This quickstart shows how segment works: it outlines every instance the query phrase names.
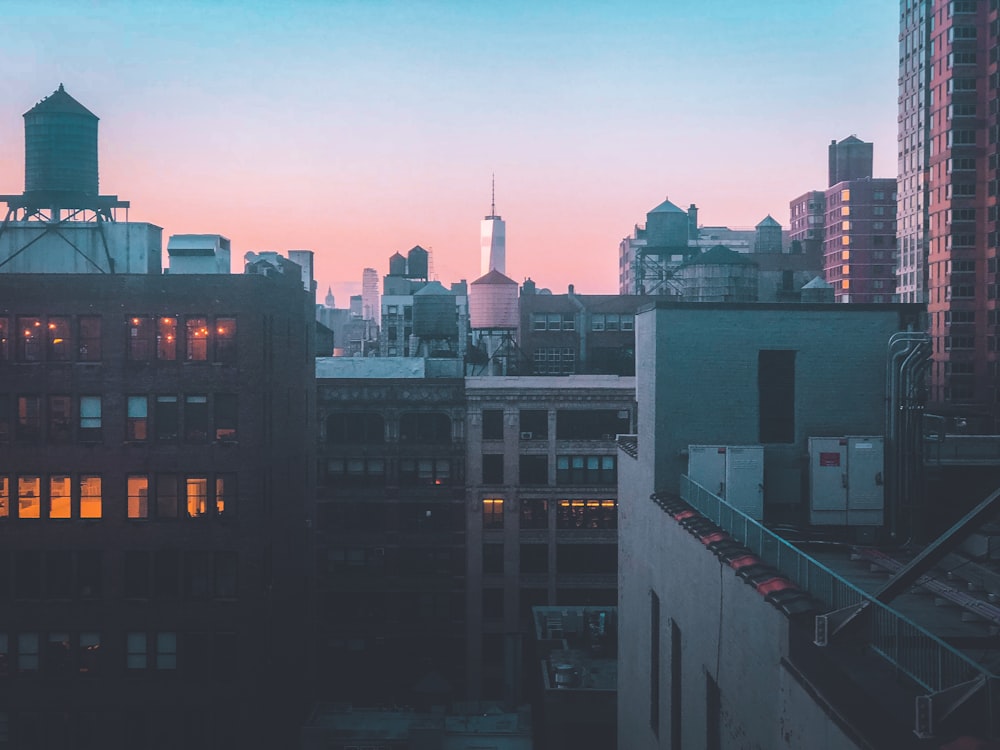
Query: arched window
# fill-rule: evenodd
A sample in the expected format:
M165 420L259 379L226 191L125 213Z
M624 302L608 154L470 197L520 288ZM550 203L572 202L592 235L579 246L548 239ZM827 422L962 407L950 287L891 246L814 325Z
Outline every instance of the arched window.
M439 444L451 442L451 420L446 414L437 412L410 412L402 414L400 424L400 441L406 443L430 443Z

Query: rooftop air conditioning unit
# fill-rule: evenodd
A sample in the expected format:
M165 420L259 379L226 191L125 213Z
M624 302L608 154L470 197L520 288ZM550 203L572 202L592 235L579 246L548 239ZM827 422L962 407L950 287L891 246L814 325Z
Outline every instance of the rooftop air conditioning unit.
M520 434L520 440L529 440L533 439L533 432L529 431L522 431Z

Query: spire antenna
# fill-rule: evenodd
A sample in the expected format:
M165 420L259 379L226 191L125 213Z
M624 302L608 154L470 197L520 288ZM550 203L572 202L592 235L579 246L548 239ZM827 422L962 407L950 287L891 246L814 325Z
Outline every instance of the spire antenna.
M491 216L496 216L495 205L495 172L491 174Z

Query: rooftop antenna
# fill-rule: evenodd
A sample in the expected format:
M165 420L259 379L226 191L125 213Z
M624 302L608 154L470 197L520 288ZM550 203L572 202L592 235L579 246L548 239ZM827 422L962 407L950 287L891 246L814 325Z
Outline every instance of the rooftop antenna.
M491 174L491 216L496 216L495 207L495 172Z

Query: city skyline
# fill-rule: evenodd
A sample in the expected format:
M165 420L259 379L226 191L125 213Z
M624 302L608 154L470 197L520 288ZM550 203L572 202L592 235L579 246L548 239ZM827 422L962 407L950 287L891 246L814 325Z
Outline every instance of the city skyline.
M435 274L445 283L479 277L478 223L490 211L490 175L497 173L496 208L508 224L507 275L561 292L570 284L585 293L612 293L617 287L617 244L661 200L698 204L703 225L752 226L769 213L788 228L788 200L825 183L826 145L853 133L875 144L875 176L895 176L898 9L851 0L815 7L790 2L712 3L547 4L507 3L502 7L474 8L444 3L293 3L289 9L264 3L200 2L135 7L119 2L81 9L66 2L42 2L21 10L25 17L0 56L10 74L0 84L0 192L19 192L23 184L23 113L60 85L100 118L101 191L131 201L131 220L154 222L169 234L218 232L232 239L236 264L247 251L303 249L315 250L319 299L331 285L342 308L348 292L358 293L364 266L386 273L388 257L418 244L432 251Z

